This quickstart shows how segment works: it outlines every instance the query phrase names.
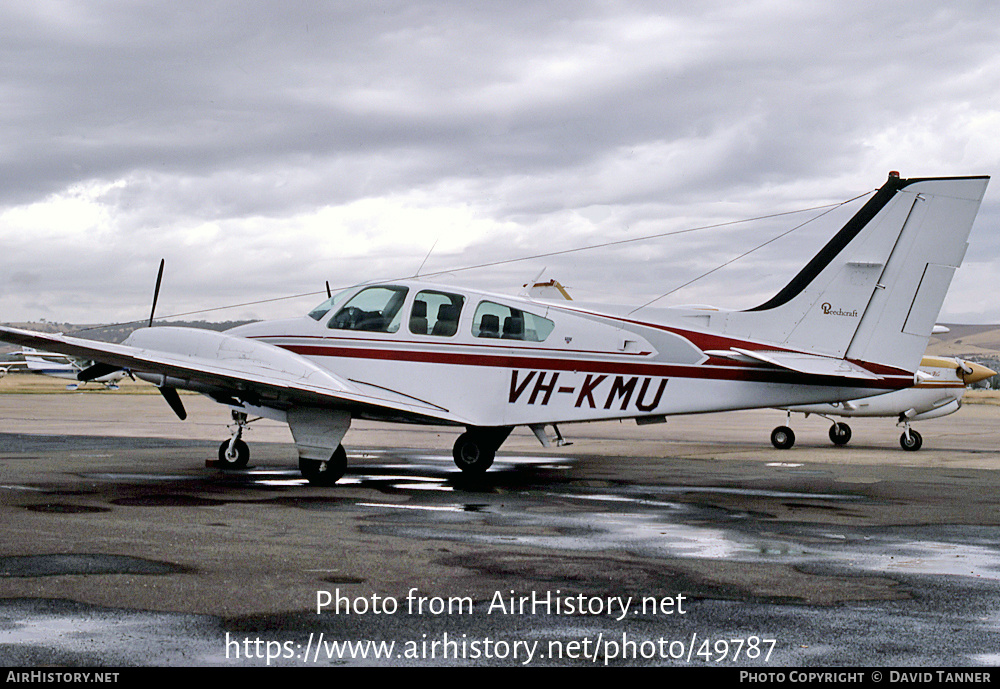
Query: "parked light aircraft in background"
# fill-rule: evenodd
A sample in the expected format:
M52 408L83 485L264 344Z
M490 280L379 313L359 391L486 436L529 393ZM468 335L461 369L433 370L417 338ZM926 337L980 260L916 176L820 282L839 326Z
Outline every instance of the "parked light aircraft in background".
M354 418L465 427L453 449L456 464L467 473L483 473L514 426L529 426L544 445L549 444L546 427L575 422L631 418L641 423L663 421L667 415L823 403L857 399L911 386L953 273L964 257L967 239L988 182L988 177L902 179L896 172L782 290L761 306L743 311L615 307L507 296L410 280L359 286L333 296L304 317L239 326L223 333L180 327L141 327L119 345L0 327L0 340L93 359L99 363L77 375L84 381L122 369L155 384L180 418L187 416L176 389L196 390L231 408L236 422L231 438L220 445L220 461L231 466L245 466L250 452L240 436L250 414L288 422L304 476L316 484L333 484L344 474L347 459L341 442Z
M771 442L777 449L788 449L795 443L795 436L790 426L791 412L803 413L807 418L811 413L832 422L829 432L830 441L839 446L845 445L851 440L852 432L848 423L834 421L830 416L847 417L894 417L904 430L899 439L902 449L913 451L920 450L923 441L921 434L910 427L910 423L945 416L958 411L967 385L989 378L997 373L987 367L957 358L924 356L920 363L914 386L880 395L859 399L821 404L786 407L788 421L786 425L775 428L771 435Z
M65 386L70 390L77 390L81 383L77 376L80 372L94 365L95 361L58 353L42 351L28 347L23 347L18 353L22 358L22 362L14 361L3 365L0 378L11 368L22 368L31 373L75 381ZM120 369L90 380L104 385L106 389L117 390L119 381L127 375L126 371Z

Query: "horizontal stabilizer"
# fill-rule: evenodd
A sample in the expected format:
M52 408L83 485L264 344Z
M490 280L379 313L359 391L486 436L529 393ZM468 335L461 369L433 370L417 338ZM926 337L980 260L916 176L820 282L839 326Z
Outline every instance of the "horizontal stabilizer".
M798 352L751 350L734 347L728 350L706 350L707 355L749 362L760 362L801 373L810 375L833 376L867 380L879 380L881 377L854 363L841 359Z

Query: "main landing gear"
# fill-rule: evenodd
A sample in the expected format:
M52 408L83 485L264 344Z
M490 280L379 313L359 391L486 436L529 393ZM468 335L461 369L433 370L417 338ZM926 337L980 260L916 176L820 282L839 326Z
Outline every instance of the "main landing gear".
M344 475L347 465L347 459L346 452L342 445L338 445L330 459L326 461L307 459L300 457L299 466L302 476L308 480L310 484L318 486L332 486Z
M486 472L493 463L497 451L512 431L513 427L470 427L456 439L453 451L454 462L465 475L478 476ZM316 451L323 445L309 442L311 440L322 440L317 436L304 435L296 438L300 450L299 467L301 474L314 486L332 486L344 476L347 466L347 455L343 446L339 443L329 459L315 459L324 456ZM218 454L220 467L228 470L245 468L249 461L249 448L242 438L243 431L252 420L248 420L246 413L234 410L232 414L233 422L230 426L232 437L220 445ZM303 452L304 446L309 452Z
M249 420L246 413L233 410L232 414L233 422L230 426L232 437L220 445L218 454L219 466L226 470L236 470L245 468L249 461L249 448L246 442L242 440L242 435L248 424L257 419ZM299 468L302 475L311 484L321 486L332 486L346 473L347 461L346 450L339 444L329 460L299 459Z
M780 449L789 449L794 445L795 439L795 435L790 427L791 421L791 411L786 411L787 425L778 427L773 430L771 434L771 441L775 448ZM844 446L849 442L852 436L852 431L848 424L841 422L837 422L824 415L819 415L832 422L829 432L829 437L832 443L838 446Z
M481 428L472 427L458 437L452 450L455 463L466 475L480 475L486 472L492 464L495 458L496 452L512 431L512 427Z
M794 431L788 426L779 426L772 431L771 437L771 441L775 448L780 449L789 449L794 445L795 439ZM832 422L829 432L829 437L832 443L838 446L844 446L849 442L852 436L852 431L848 424L841 422Z

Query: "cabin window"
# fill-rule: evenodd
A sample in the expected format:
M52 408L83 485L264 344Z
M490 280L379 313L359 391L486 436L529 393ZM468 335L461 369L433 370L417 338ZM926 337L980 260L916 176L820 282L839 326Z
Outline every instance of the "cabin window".
M554 322L550 320L522 310L483 300L477 307L473 322L472 333L475 337L518 340L533 342L543 342L554 329Z
M308 316L318 321L341 302L347 296L354 290L348 289L340 292L332 296L326 300L309 312Z
M412 334L450 337L457 333L459 319L464 302L464 297L460 295L442 292L426 290L418 293L414 299L409 320L409 329Z
M390 286L379 286L365 289L358 293L339 309L327 324L330 329L393 333L399 330L401 319L401 308L408 290L404 287Z

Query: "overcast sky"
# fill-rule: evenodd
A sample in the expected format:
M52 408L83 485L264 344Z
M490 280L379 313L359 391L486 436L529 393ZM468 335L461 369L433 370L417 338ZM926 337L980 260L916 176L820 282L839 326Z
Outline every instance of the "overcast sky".
M189 316L213 320L300 315L321 300L326 280L334 287L453 269L439 280L515 293L537 274L562 281L576 299L644 303L826 211L816 210L596 250L532 259L466 272L456 268L843 202L880 186L891 169L906 177L1000 173L1000 9L995 2L580 2L142 2L27 0L0 4L0 321L112 322L147 317L158 261L167 259L158 316L310 293L316 296L247 305ZM735 308L754 307L780 288L859 205L863 198L662 299L657 305L703 303ZM940 322L1000 323L1000 181L992 181Z

